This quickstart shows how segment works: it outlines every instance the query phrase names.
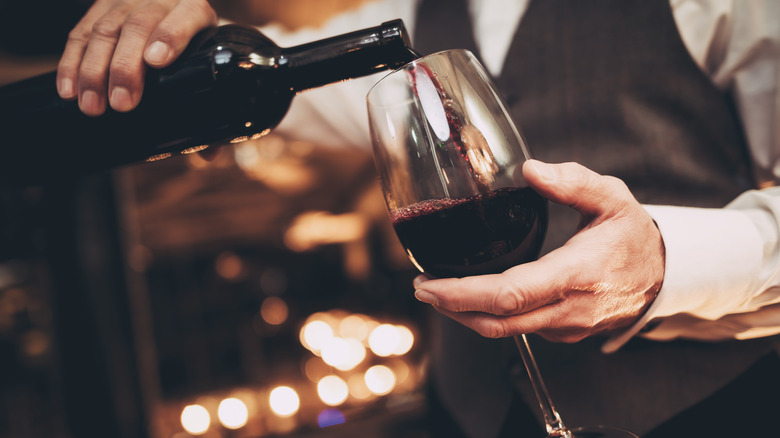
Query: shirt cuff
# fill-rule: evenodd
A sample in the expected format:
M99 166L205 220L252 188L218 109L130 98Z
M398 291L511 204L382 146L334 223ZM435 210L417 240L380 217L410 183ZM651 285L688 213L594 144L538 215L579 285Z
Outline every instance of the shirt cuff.
M627 330L607 340L601 350L606 353L614 352L639 332L652 320L686 312L699 318L714 320L733 311L750 299L751 284L758 276L761 266L763 247L761 236L748 215L738 210L659 206L644 206L646 210L657 223L665 245L666 255L664 283L655 300L644 315Z

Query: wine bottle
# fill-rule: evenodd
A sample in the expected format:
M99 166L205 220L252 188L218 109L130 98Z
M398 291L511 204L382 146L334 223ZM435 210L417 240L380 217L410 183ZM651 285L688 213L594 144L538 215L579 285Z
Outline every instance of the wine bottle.
M407 33L401 20L393 20L378 26L294 47L281 48L253 27L227 25L208 29L196 36L179 59L171 66L160 70L148 69L143 96L137 108L124 114L110 110L98 117L90 117L81 113L76 102L63 100L57 95L54 72L0 87L0 181L9 184L31 184L73 175L81 175L136 162L153 161L174 155L194 152L208 147L256 138L265 134L282 120L295 94L301 91L403 65L416 57L410 48Z

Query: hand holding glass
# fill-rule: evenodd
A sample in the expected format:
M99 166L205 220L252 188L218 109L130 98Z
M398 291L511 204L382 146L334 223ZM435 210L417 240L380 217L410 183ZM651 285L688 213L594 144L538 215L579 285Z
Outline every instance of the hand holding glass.
M439 277L459 277L503 272L510 267L537 259L544 237L547 224L547 201L529 188L522 175L522 164L532 156L484 69L470 52L463 50L450 50L421 58L384 77L368 94L368 111L375 161L387 205L396 233L415 266L426 274ZM524 335L515 337L544 415L549 437L607 438L637 438L634 434L614 428L596 427L569 429L563 424L546 390Z

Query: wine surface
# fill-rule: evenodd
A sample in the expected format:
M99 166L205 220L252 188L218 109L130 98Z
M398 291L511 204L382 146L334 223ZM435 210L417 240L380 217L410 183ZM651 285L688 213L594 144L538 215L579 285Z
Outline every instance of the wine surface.
M545 236L547 223L547 201L530 188L504 188L466 198L426 200L391 212L393 224L397 235L413 261L421 271L439 277L457 277L501 272L513 266L534 260L538 255Z

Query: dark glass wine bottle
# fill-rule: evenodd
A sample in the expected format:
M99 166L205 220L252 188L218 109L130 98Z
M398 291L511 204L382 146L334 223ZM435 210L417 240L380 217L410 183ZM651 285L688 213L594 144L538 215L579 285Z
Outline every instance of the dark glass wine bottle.
M80 175L140 161L161 159L172 155L197 151L210 146L238 142L264 135L282 120L296 92L401 66L415 58L402 21L394 20L378 26L290 48L281 48L253 27L228 25L206 30L195 38L181 57L170 67L158 70L148 69L143 97L138 107L131 112L121 113L110 110L100 117L89 117L80 112L75 101L64 101L57 95L54 72L9 85L0 88L0 180L8 184L30 184L72 175Z

